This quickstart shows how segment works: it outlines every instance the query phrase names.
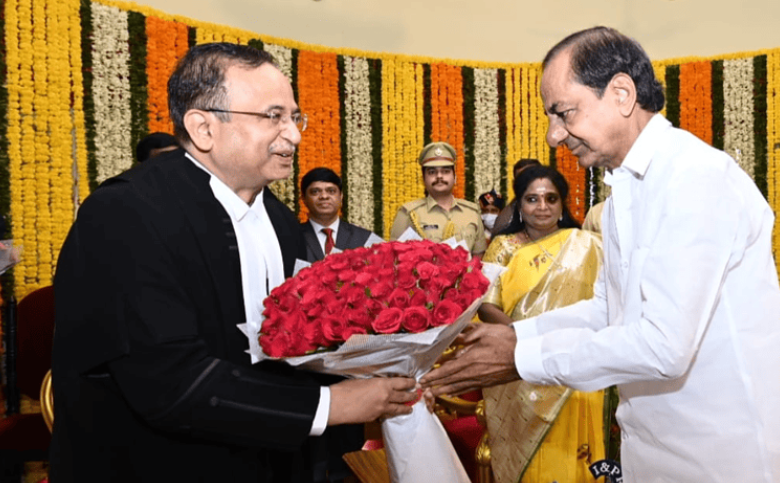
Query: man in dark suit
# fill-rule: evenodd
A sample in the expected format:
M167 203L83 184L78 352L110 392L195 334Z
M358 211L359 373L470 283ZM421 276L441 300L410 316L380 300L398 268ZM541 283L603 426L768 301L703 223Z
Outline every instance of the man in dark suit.
M340 219L339 214L343 199L341 178L331 169L323 167L317 167L309 171L301 180L301 192L303 196L303 201L308 210L308 221L301 224L304 236L306 248L306 261L313 262L321 260L335 248L342 250L363 247L372 235L379 241L379 237L368 230Z
M295 102L290 84L268 54L249 47L223 43L194 46L178 65L168 84L169 108L181 149L164 154L164 162L143 164L104 183L84 203L62 249L55 278L56 324L53 359L56 422L50 451L51 477L53 482L303 482L331 480L327 463L342 456L327 453L331 440L342 441L338 431L380 417L411 412L404 404L415 381L406 378L351 380L323 386L311 376L274 361L251 365L247 341L236 325L245 322L258 329L264 296L292 272L295 259L304 253L297 219L265 188L271 181L289 176L294 153L307 122Z

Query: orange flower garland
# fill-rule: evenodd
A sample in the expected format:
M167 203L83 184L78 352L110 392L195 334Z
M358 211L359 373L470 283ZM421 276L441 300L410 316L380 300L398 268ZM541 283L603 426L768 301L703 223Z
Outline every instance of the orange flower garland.
M298 100L301 111L307 114L309 119L307 130L304 134L299 149L299 181L313 167L327 167L340 174L341 168L340 126L339 75L336 55L301 51L298 58ZM300 219L305 220L308 213L301 199Z
M178 60L185 55L188 48L188 30L186 25L181 23L163 20L153 17L146 17L147 51L148 102L149 106L149 132L159 131L173 133L173 127L168 115L167 82Z
M431 108L432 116L431 137L432 141L445 141L452 145L457 152L456 169L456 183L453 191L454 197L461 198L465 197L465 164L463 146L464 142L463 129L463 85L462 72L460 67L443 64L431 64Z
M710 61L700 61L680 65L680 73L679 77L680 87L680 127L691 132L707 143L712 144L712 69Z
M578 165L577 159L566 146L559 146L556 150L556 167L558 171L562 173L569 185L568 207L572 215L580 224L584 221L585 213L585 205L584 201L587 194L585 186L586 176L586 170Z

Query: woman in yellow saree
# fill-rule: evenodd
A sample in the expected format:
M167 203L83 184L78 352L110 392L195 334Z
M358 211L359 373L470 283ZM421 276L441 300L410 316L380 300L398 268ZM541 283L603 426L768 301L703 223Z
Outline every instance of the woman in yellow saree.
M601 265L602 255L600 237L581 230L566 208L565 201L568 194L568 186L563 176L551 167L539 166L524 170L515 181L514 189L518 204L512 222L490 244L483 260L507 266L507 270L487 295L479 313L481 321L492 323L508 323L530 317L592 297L594 283ZM604 458L603 391L585 393L562 387L537 386L521 381L483 389L493 471L497 482L550 483L578 483L595 481L588 469L589 464Z

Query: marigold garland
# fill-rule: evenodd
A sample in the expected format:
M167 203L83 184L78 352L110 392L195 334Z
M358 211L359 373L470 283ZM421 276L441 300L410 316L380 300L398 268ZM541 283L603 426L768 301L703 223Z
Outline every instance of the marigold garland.
M18 170L18 179L20 184L15 187L19 192L20 206L14 211L18 211L18 216L13 215L15 240L20 241L25 249L22 253L22 260L16 269L19 276L16 289L17 294L26 294L34 288L38 278L38 266L34 261L38 250L35 224L37 217L37 202L35 176L35 151L34 106L35 98L33 64L33 36L32 32L33 14L33 6L30 0L18 1L19 51L20 75L18 79L20 90L20 138L21 156L15 161L19 163L12 167L12 171Z
M8 0L4 3L7 70L7 146L11 228L15 238L25 246L23 262L16 269L15 293L22 294L50 280L58 250L76 206L88 194L88 157L111 146L94 144L89 131L111 111L91 109L94 100L91 51L97 46L94 33L107 25L91 26L91 8L109 7L126 13L129 19L146 17L146 29L157 20L160 31L130 48L130 64L135 66L136 47L146 49L146 79L135 83L131 67L131 101L141 92L149 92L147 101L132 101L133 125L143 118L142 106L167 117L167 100L152 93L166 94L167 72L194 40L251 43L275 54L281 70L293 80L295 93L319 76L317 106L331 98L330 110L303 110L316 118L328 112L318 136L320 159L326 159L345 174L349 219L355 219L386 235L399 204L422 196L421 176L416 156L428 140L448 140L459 152L459 196L495 188L511 191L510 166L521 157L535 157L547 163L552 152L554 162L572 184L571 204L574 215L605 195L600 172L581 171L573 157L550 150L545 141L547 122L539 94L541 71L539 64L498 64L373 53L313 46L177 17L133 4L107 0L98 2L66 0ZM776 212L780 203L777 184L778 49L750 53L743 52L706 59L690 58L653 62L657 76L666 82L668 119L732 153L752 176ZM324 81L322 72L307 73L307 58L315 55L339 59L342 72ZM292 178L271 186L293 208L299 198ZM131 138L118 151L130 156L141 131L131 126ZM313 158L299 156L294 166L295 181ZM122 32L115 32L113 41L121 43ZM780 234L775 227L776 254ZM148 129L159 117L149 118ZM70 71L70 77L52 74Z
M340 108L338 88L339 77L336 54L320 54L309 52L300 52L298 60L298 102L301 110L309 116L309 126L298 149L300 158L298 163L300 172L298 181L310 170L315 167L328 167L337 173L341 173L340 118ZM306 219L307 213L305 206L301 201L299 216L302 221Z
M766 97L768 159L767 166L767 193L769 203L777 214L780 206L780 75L780 49L767 54L766 59L767 99ZM774 260L780 272L780 223L775 223L773 231L773 244Z
M680 65L680 127L689 131L708 143L712 144L712 121L711 62L702 61Z
M463 146L464 142L463 125L463 82L462 73L459 67L438 63L431 66L431 90L432 128L431 137L433 141L442 141L447 142L453 146L457 152L456 167L456 182L453 191L453 195L458 198L463 198L465 194L465 163Z
M585 186L586 170L578 164L577 157L573 155L569 149L565 145L557 147L556 154L556 169L563 174L569 185L569 194L567 204L571 214L578 223L583 223L587 208L585 199L587 193Z
M149 112L149 132L173 132L173 127L168 115L167 92L167 82L178 60L183 57L189 47L188 30L186 24L164 20L154 17L147 17L147 65Z

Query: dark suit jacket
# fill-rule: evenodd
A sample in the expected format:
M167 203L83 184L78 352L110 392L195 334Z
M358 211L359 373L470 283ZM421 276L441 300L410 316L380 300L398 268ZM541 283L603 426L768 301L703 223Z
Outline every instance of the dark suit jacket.
M245 321L239 255L232 223L209 186L209 175L184 157L181 149L149 161L103 184L83 203L62 249L55 277L56 321L53 361L56 423L50 448L52 482L199 482L312 481L306 446L314 439L308 436L319 400L320 386L311 376L274 362L251 365L246 338L235 325ZM294 215L266 189L263 199L282 249L286 276L291 274L295 259L303 256L302 239Z
M356 225L350 224L341 218L335 243L335 247L341 250L351 249L363 247L368 239L372 232ZM306 260L312 263L323 259L325 255L312 225L308 222L301 223L306 249Z

